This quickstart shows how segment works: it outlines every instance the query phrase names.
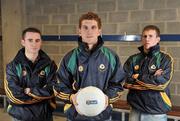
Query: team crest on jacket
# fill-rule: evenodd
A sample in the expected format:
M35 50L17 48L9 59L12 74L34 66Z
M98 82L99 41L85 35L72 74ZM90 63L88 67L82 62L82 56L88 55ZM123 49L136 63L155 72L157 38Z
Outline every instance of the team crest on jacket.
M150 69L155 70L156 68L156 66L154 64L150 66Z
M139 65L135 65L134 68L134 70L139 70Z
M105 66L104 64L100 64L99 66L99 70L102 71L104 71L106 67Z
M81 64L78 68L79 73L80 72L83 72L84 69L82 65Z
M45 71L43 70L41 71L40 71L39 75L42 76L44 76L45 75Z

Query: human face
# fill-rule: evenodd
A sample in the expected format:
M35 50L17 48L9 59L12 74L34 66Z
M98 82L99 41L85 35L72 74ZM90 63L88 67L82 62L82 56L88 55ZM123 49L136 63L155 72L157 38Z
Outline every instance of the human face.
M156 43L159 43L160 39L160 37L158 37L155 30L147 30L143 32L142 36L141 40L142 39L141 41L144 47L144 50L148 52L150 48L158 44Z
M28 54L34 54L38 55L38 53L41 47L42 43L41 37L39 33L31 32L27 32L24 37L21 41L21 43L25 48L25 53Z
M92 46L96 44L98 40L98 37L101 33L101 29L99 28L98 27L97 21L93 20L83 20L81 24L81 28L79 28L79 36L83 37L82 38L82 41L88 44L88 46L91 46L92 44Z

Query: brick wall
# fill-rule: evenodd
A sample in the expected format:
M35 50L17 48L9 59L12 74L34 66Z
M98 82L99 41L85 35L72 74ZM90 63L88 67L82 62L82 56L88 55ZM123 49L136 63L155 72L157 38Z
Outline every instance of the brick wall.
M139 34L144 26L148 24L155 24L160 27L162 33L175 34L180 33L180 10L179 8L180 4L179 0L150 0L152 1L146 0L52 0L42 0L30 0L31 1L26 0L25 4L26 10L25 14L27 15L25 22L25 26L34 25L38 27L42 30L44 34L76 34L76 29L78 21L79 16L83 13L88 11L92 11L96 12L101 16L103 23L103 34L124 34L125 31L128 34Z
M2 43L1 36L0 39L0 89L3 85L2 86L3 75L3 61L2 48ZM0 36L2 35L1 22L1 1L0 4Z
M2 41L0 39L0 88L2 86L1 83L1 82L3 79L3 72L2 59L3 55L2 57Z
M88 11L93 11L97 13L102 18L103 26L103 34L112 34L117 35L126 33L127 34L140 34L143 27L148 24L154 24L158 26L161 30L162 34L180 34L180 10L179 8L180 4L180 0L24 0L24 14L23 27L34 26L40 29L44 35L72 35L77 34L77 29L78 19L81 14ZM171 84L172 100L174 105L180 105L179 101L180 99L180 74L180 54L177 52L180 52L180 42L172 42L161 42L162 51L163 50L170 53L173 57L175 61L174 71L174 75L173 80ZM57 64L58 64L63 56L71 49L77 46L76 42L67 41L61 42L53 41L47 42L47 40L44 44L43 49L49 54L51 58L55 60ZM116 51L121 59L122 65L128 57L132 54L138 52L136 48L141 44L138 42L111 42L109 41L104 44ZM2 60L0 57L0 62ZM123 97L125 100L125 95ZM0 53L2 53L1 49Z

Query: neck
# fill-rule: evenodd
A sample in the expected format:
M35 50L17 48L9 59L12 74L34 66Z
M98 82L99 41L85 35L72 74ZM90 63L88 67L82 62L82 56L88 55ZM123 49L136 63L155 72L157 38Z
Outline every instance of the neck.
M88 49L89 51L92 50L95 45L91 44L92 45L88 45Z
M146 55L149 51L149 49L147 50L148 49L144 49L144 53L146 53Z
M98 43L92 44L87 44L86 42L88 49L87 47L88 51L90 51L98 45Z
M25 55L28 59L34 63L38 55L38 53L34 54L35 53L27 53L26 51Z

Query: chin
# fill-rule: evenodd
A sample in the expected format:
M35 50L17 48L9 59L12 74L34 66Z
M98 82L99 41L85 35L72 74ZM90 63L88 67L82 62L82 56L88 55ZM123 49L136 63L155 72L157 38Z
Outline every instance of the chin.
M144 46L144 49L149 50L151 48L148 46Z
M33 50L35 51L32 51L30 52L35 54L39 52L38 50Z

